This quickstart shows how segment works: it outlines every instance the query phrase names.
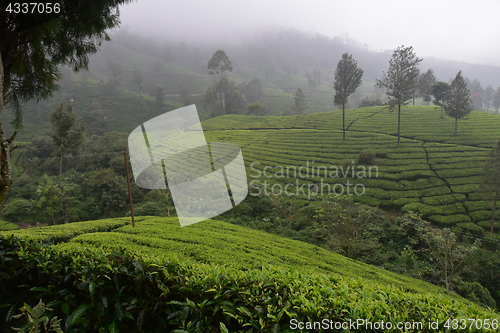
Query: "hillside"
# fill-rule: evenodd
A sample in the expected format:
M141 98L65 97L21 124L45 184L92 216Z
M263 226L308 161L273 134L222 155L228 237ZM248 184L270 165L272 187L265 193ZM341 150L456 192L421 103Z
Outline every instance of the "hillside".
M306 197L322 195L320 185L324 184L324 195L339 194L341 190L347 191L347 181L351 184L351 192L358 183L358 190L365 189L362 195L355 197L361 202L393 210L416 211L434 224L445 227L458 226L469 232L482 235L481 228L477 229L471 222L488 230L491 220L490 202L484 200L479 191L480 176L490 149L496 144L500 137L500 116L473 111L466 121L459 121L458 136L453 135L453 119L447 117L441 118L439 109L431 106L409 106L402 109L402 143L399 148L396 143L397 114L384 107L374 107L346 110L347 140L342 142L342 113L338 111L288 117L249 117L233 115L206 120L203 125L208 141L231 141L241 146L246 165L249 183L256 180L267 181L270 189L273 184L281 184L281 190L288 183L309 185L314 183L319 186L319 193L305 193ZM362 151L372 151L377 155L373 165L355 165ZM500 228L500 219L495 226L496 231ZM364 169L366 174L357 174ZM343 185L335 188L336 184Z
M99 319L103 323L114 318L113 325L131 329L137 319L149 332L156 322L172 329L176 327L198 332L194 327L205 327L204 332L223 330L219 320L230 330L242 330L242 323L248 323L247 332L272 331L291 332L291 318L301 321L320 321L322 317L338 322L361 319L377 321L424 323L419 332L434 331L427 327L430 321L439 320L442 329L448 318L488 318L495 321L500 319L497 314L486 310L430 284L354 261L318 247L217 221L207 221L180 229L176 218L140 217L134 229L126 219L92 221L3 233L32 238L52 245L42 250L28 246L25 251L36 250L41 261L49 260L52 264L39 266L39 279L46 280L45 274L51 272L56 294L62 281L57 279L58 262L65 263L65 281L79 281L76 288L66 284L73 294L77 293L79 302L69 307L87 311L85 316L93 316L99 313L99 304L83 307L90 297L106 298L105 305L119 297L109 289L129 279L138 281L120 290L122 299L116 314L105 311ZM149 288L165 283L165 305L159 305L156 316L146 315L153 323L143 322L144 318L137 317L149 294L131 294L139 281L144 284L157 271L162 272ZM179 320L179 315L190 302L201 307L187 311ZM88 319L75 321L75 328L94 324ZM34 280L30 282L32 297L41 291ZM134 254L131 259L117 257L121 249ZM158 311L167 311L168 319L158 321ZM46 289L43 300L50 301L51 293ZM218 305L218 297L222 297L224 312ZM362 328L366 332L378 330ZM163 308L170 303L170 310ZM114 267L119 261L121 267ZM452 328L450 332L460 331Z

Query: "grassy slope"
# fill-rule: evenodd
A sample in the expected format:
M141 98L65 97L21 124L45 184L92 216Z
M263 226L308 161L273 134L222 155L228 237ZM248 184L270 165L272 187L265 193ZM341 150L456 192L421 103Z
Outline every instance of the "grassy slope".
M208 141L230 141L241 145L247 168L247 174L251 181L266 165L271 173L278 171L277 167L293 166L297 168L309 164L310 174L304 177L298 177L300 182L308 183L345 184L347 179L342 177L334 178L312 176L312 161L315 166L339 167L351 159L357 159L361 151L370 150L378 153L377 163L378 173L369 178L348 179L353 184L359 183L365 186L367 192L359 199L365 203L388 208L417 211L434 223L444 226L454 226L458 223L473 222L487 229L491 215L488 202L483 199L479 191L480 176L490 148L500 139L500 116L473 111L467 120L459 121L458 135L454 135L454 120L448 117L441 118L439 110L431 106L411 106L402 109L402 143L400 147L396 146L397 114L382 107L374 107L346 110L347 140L342 142L342 113L337 111L289 117L247 117L231 115L207 120L203 124ZM289 182L289 180L272 177L267 183ZM253 162L261 163L251 168Z
M415 279L380 269L342 256L316 246L219 221L209 220L186 227L180 228L177 218L138 217L135 229L129 224L125 225L125 219L112 219L84 222L7 232L2 233L28 237L57 243L56 247L63 249L72 248L77 245L82 245L88 248L103 246L107 248L122 248L149 256L160 258L174 258L181 261L198 262L213 265L227 265L243 269L250 269L271 266L282 269L288 269L306 272L312 271L330 275L337 275L362 281L381 287L390 285L410 292L443 296L445 290L434 285ZM444 295L445 298L468 302L455 295Z

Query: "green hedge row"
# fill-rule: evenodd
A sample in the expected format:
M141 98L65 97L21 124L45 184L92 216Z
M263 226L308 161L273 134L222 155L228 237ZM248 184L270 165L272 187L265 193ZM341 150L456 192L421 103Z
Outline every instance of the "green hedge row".
M94 232L101 232L110 231L130 223L130 218L119 218L115 219L112 219L89 221L75 223L71 223L60 225L48 226L40 228L32 228L9 232L15 236L27 237L33 240L42 241L48 243L57 243L67 241L76 236L82 234Z
M20 228L17 224L3 220L0 220L0 231L15 230L20 229Z

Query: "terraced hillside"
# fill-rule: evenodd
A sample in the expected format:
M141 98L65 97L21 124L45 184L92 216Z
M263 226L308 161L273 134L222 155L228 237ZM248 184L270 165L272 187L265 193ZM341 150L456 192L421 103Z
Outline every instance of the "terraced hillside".
M434 224L445 227L457 226L469 231L480 232L475 224L487 229L491 221L490 203L484 200L479 191L480 176L490 150L500 138L500 115L473 112L467 120L459 121L458 136L453 133L454 120L448 117L441 118L440 110L431 106L410 106L402 109L401 146L396 145L397 114L383 107L352 109L346 112L347 135L346 142L342 141L342 117L339 111L289 117L269 117L265 118L236 116L225 116L205 121L203 125L208 141L229 141L239 144L243 151L249 183L255 180L267 183L268 192L284 191L286 184L295 184L288 187L288 191L305 195L337 194L357 191L359 200L370 205L405 211L417 211ZM353 175L353 165L363 150L374 151L377 157L374 164L355 167ZM318 193L299 190L291 190L312 183L318 185ZM257 192L252 185L249 192ZM500 228L500 219L495 228Z

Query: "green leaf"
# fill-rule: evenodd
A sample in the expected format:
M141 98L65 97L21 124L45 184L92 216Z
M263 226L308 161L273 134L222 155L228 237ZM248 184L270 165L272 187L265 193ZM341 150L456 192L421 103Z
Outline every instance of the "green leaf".
M90 308L91 306L88 304L82 304L75 309L71 315L68 327L70 327L76 323L82 317L86 310Z
M91 282L89 285L89 290L91 299L93 299L93 294L94 296L96 285L95 287L95 282Z
M110 333L117 333L119 332L118 329L117 325L115 321L113 321L109 326L108 324L108 329Z
M124 312L120 304L121 303L116 302L114 305L116 317L117 317L118 321L122 322L124 317Z
M222 332L227 333L229 333L229 331L225 325L224 323L220 322L220 327L222 331Z

